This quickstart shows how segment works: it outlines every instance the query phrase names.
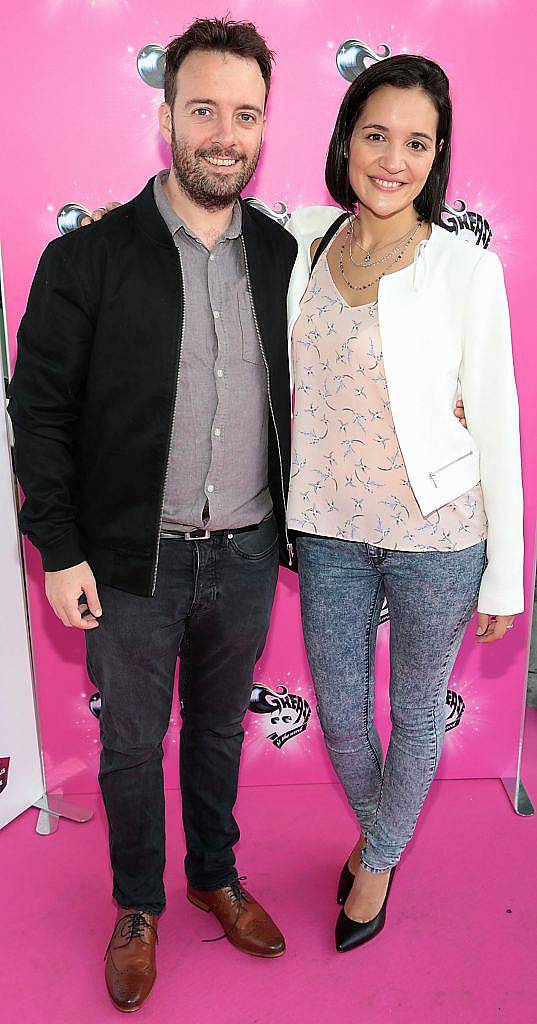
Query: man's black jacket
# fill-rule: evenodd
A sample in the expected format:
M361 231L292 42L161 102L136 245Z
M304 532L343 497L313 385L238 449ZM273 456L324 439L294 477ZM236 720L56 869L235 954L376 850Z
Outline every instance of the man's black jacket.
M18 356L10 391L9 413L14 427L16 473L26 495L20 525L41 553L44 569L54 571L88 561L98 581L145 596L153 592L157 565L160 522L176 387L183 313L182 279L177 248L154 202L152 178L139 196L95 224L52 241L41 258L18 335ZM285 550L285 504L289 477L291 412L286 324L286 292L296 253L296 242L281 226L249 204L242 202L243 232L253 304L270 384L268 463L269 486L280 531L282 558ZM248 395L236 395L237 402L248 402Z

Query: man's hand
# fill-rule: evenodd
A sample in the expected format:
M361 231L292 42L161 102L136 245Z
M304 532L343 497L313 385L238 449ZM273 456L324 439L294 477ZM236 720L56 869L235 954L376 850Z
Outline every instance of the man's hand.
M86 561L74 566L63 570L45 573L45 590L47 598L53 610L65 626L74 627L85 630L92 629L99 625L97 619L102 613L97 591L96 580L89 565ZM81 615L89 610L91 614ZM79 597L84 599L79 603Z
M463 427L467 428L467 423L465 418L463 402L459 399L456 404L455 411L454 409L454 414L460 421Z
M108 203L104 206L98 208L92 212L91 217L84 217L81 221L81 226L86 226L93 222L101 220L108 212L121 206L122 204L116 201Z
M478 625L476 634L478 643L490 643L503 638L507 630L512 629L515 615L501 615L493 616L483 613L478 613Z

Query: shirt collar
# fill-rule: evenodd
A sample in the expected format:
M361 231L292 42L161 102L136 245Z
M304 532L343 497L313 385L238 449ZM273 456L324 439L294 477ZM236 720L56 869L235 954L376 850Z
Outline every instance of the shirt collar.
M199 243L203 244L180 216L176 212L171 205L163 186L169 175L170 171L166 169L156 175L154 183L154 196L157 207L171 234L175 237L176 233L181 230ZM242 229L242 212L240 204L237 200L233 208L232 218L228 227L219 240L236 238L240 236Z

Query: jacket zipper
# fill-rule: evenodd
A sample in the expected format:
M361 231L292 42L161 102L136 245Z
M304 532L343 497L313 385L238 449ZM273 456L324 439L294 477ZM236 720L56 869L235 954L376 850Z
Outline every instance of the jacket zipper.
M272 403L270 385L270 373L266 356L263 344L253 297L250 274L245 243L243 235L241 233L241 240L244 259L248 292L257 336L266 372L267 388L268 401L277 442L279 460L284 516L286 516L286 504L283 469L280 441ZM286 520L285 523L285 533L287 550L290 568L292 566L294 557L293 550L288 534Z
M436 470L429 473L429 476L435 486L435 487L439 487L438 486L434 478L438 474L451 466L472 455L472 450L460 456Z
M172 438L175 420L176 404L177 394L180 377L181 359L183 343L185 317L184 278L181 257L179 249L176 249L178 260L182 302L181 324L180 333L180 345L176 368L175 387L173 401L173 408L168 439L166 467L162 489L159 517L159 521L157 542L154 565L151 596L154 596L156 586L162 525L162 519L165 497L167 481L168 481Z

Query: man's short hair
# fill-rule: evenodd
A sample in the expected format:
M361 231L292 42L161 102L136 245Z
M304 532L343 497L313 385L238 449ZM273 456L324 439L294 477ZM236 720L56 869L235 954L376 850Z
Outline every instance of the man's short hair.
M255 59L258 63L268 96L274 55L252 23L235 21L226 16L220 19L196 19L183 34L173 39L167 46L164 83L164 99L173 111L176 92L176 77L178 69L188 54L194 50L209 51L232 54L236 56Z

